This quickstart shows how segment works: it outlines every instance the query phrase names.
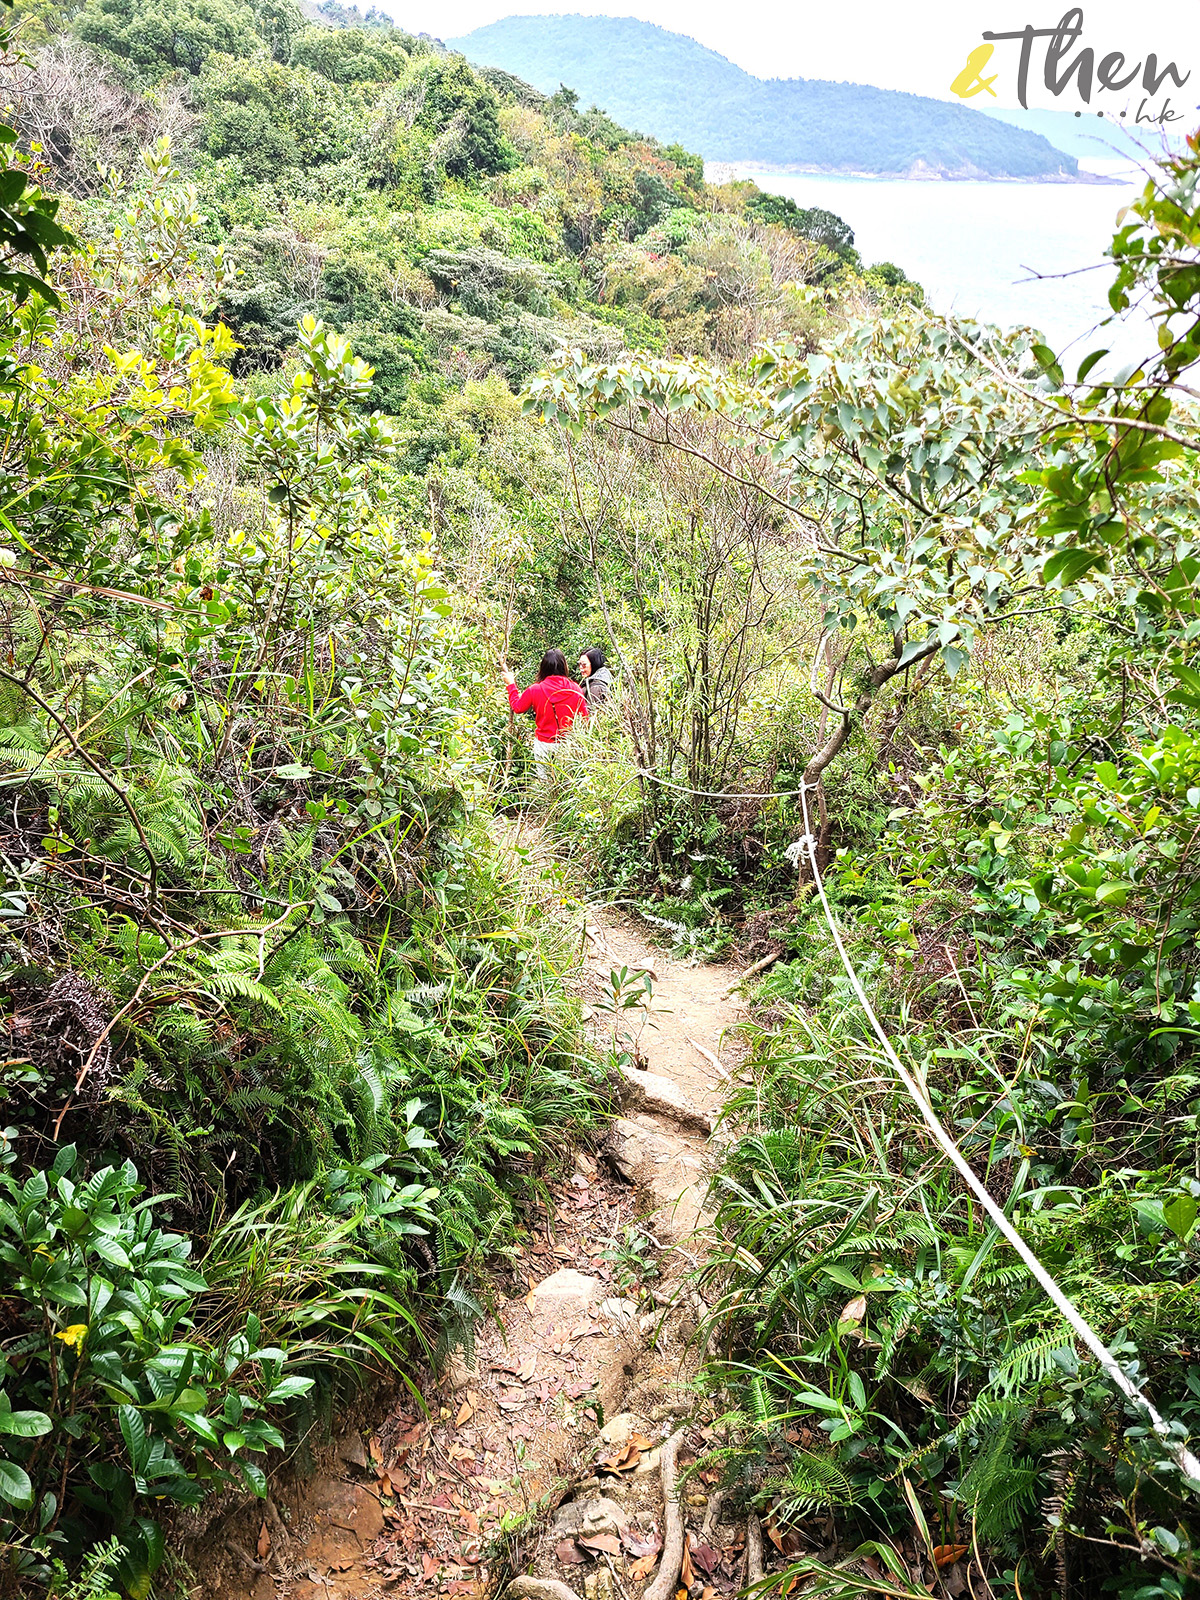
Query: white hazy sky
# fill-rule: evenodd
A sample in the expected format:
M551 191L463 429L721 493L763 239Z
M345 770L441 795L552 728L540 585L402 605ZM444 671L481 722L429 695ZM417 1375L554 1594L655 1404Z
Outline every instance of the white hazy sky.
M586 0L562 0L548 5L526 0L380 0L403 28L454 38L504 16L567 12L633 16L691 36L760 77L804 77L854 81L950 99L949 81L964 67L968 52L981 42L981 32L1051 27L1070 6L1070 0L834 0L794 0L737 0L609 0L609 4L588 4ZM1114 50L1123 52L1130 68L1153 50L1161 65L1170 60L1193 75L1183 91L1175 93L1174 106L1191 112L1200 104L1200 5L1194 0L1081 0L1085 28L1079 45L1093 45L1097 62ZM1019 45L1000 43L985 73L998 73L995 101L982 94L969 105L1016 106L1016 73ZM1057 102L1041 84L1041 43L1037 44L1030 79L1029 105L1075 109L1071 86Z

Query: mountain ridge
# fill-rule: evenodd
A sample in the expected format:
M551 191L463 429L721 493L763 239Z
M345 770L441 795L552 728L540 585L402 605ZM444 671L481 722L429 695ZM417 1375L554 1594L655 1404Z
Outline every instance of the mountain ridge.
M1016 179L1028 181L1089 181L1074 157L1057 149L1043 136L961 106L899 91L819 79L759 79L688 36L637 19L564 14L508 17L444 42L475 63L511 72L548 94L564 85L621 121L665 142L679 142L711 162L767 162L791 169L901 177Z

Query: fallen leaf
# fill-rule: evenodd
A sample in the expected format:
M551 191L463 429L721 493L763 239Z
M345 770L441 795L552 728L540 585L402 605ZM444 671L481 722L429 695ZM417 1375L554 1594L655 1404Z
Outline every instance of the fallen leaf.
M783 1554L783 1536L778 1528L769 1522L765 1528L766 1533L779 1552Z
M969 1546L965 1544L944 1544L934 1547L932 1552L935 1565L940 1569L952 1564L957 1561L968 1552Z
M535 1308L537 1295L536 1286L531 1288L525 1299L525 1303L529 1311L533 1312Z
M383 1456L381 1443L379 1439L376 1435L372 1435L369 1440L368 1448L371 1459L378 1464L382 1462Z
M574 1400L589 1392L594 1386L594 1381L589 1380L584 1382L568 1383L564 1391L569 1399Z
M464 1510L460 1518L460 1522L465 1526L466 1531L472 1534L478 1534L480 1530L477 1516L469 1510Z
M696 1581L691 1559L691 1538L690 1534L685 1537L680 1576L680 1580L685 1589L690 1589Z
M635 1527L627 1527L622 1536L623 1542L628 1553L636 1558L651 1555L656 1556L662 1547L662 1539L655 1529L644 1535Z
M693 1541L691 1545L691 1559L694 1567L698 1568L707 1576L712 1576L720 1562L721 1556L717 1550L708 1544Z
M577 1542L583 1549L596 1553L606 1553L612 1555L620 1554L620 1540L615 1535L602 1533L586 1537L579 1537Z
M780 1587L780 1595L785 1598L791 1592L797 1581L797 1574L793 1572L786 1575L782 1581Z
M616 1475L632 1472L641 1461L641 1450L631 1442L614 1451L611 1455L598 1459L597 1469Z
M583 1564L586 1558L580 1550L573 1539L564 1539L555 1547L555 1555L560 1563L568 1565Z
M839 1315L839 1323L860 1323L866 1315L867 1309L867 1301L865 1295L859 1295L845 1305Z
M470 1420L474 1413L474 1408L469 1400L464 1400L456 1417L455 1426L460 1427Z
M271 1537L265 1520L261 1526L256 1545L257 1556L260 1561L264 1559L270 1551L271 1543Z
M658 1562L658 1552L652 1552L639 1559L634 1561L630 1567L629 1574L634 1581L640 1581L646 1578Z
M521 1380L528 1382L534 1377L536 1368L536 1361L537 1357L536 1352L524 1360L520 1366L517 1373Z

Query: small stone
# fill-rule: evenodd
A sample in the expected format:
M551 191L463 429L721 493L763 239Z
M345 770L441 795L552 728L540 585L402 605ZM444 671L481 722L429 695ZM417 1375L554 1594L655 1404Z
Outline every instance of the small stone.
M477 1363L468 1366L461 1353L455 1352L450 1356L445 1369L445 1377L449 1390L453 1393L463 1389L478 1381L479 1376Z
M640 1431L639 1419L632 1412L625 1412L612 1417L599 1432L598 1439L609 1446L620 1446L626 1444L634 1432Z
M634 1477L660 1472L661 1448L656 1448L644 1454L634 1470Z
M598 1308L598 1314L624 1328L632 1325L637 1315L637 1304L626 1299L613 1297L604 1300Z
M335 1447L338 1458L347 1464L366 1470L368 1466L368 1458L358 1431L351 1431L338 1440Z
M572 1268L562 1268L535 1286L531 1293L531 1316L536 1330L544 1334L551 1324L560 1325L567 1331L576 1321L590 1316L593 1307L603 1294L602 1285L597 1278L585 1275Z
M589 1537L601 1534L621 1535L627 1527L629 1519L622 1507L609 1497L598 1495L567 1502L558 1508L550 1526L550 1536L556 1540L569 1537Z

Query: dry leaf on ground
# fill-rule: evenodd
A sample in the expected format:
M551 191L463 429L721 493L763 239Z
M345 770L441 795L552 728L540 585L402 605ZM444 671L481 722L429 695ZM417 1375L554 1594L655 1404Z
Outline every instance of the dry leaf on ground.
M591 1536L578 1538L578 1544L584 1549L593 1553L606 1553L612 1555L620 1555L621 1547L619 1538L615 1535L601 1533Z
M690 1589L696 1580L691 1558L691 1534L685 1537L680 1576L680 1580L686 1589Z
M690 1549L692 1564L706 1575L711 1577L721 1560L721 1553L706 1543L697 1542L693 1539Z
M618 1476L632 1472L640 1462L642 1453L638 1446L631 1442L613 1451L610 1455L601 1458L596 1462L597 1470Z
M269 1530L265 1521L261 1525L256 1546L256 1551L259 1561L263 1560L270 1551L271 1539Z
M944 1544L934 1547L932 1553L935 1564L939 1569L952 1564L962 1558L969 1551L969 1546L965 1544Z
M573 1539L564 1539L555 1547L555 1555L560 1563L568 1565L583 1564L586 1559Z
M656 1528L645 1534L635 1527L627 1527L622 1536L625 1549L631 1556L638 1557L657 1554L662 1548L662 1539Z

